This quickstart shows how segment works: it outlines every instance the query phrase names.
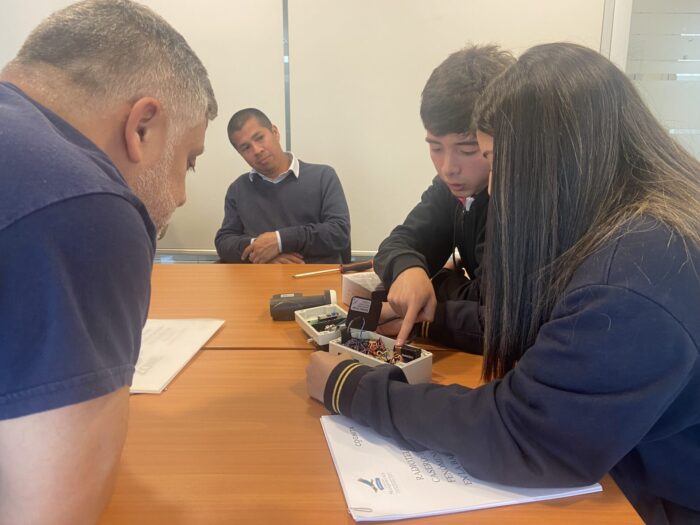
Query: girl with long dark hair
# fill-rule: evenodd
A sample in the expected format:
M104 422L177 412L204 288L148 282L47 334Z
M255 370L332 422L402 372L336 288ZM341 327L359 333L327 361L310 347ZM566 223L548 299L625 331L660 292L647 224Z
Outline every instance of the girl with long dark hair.
M485 334L484 385L473 390L457 385L408 385L397 366L366 367L318 353L313 356L308 371L309 392L332 410L348 416L414 449L428 448L453 453L470 474L488 481L533 487L585 485L597 481L608 471L647 523L699 523L700 515L700 163L675 142L652 115L627 77L599 53L574 44L549 44L532 48L491 84L478 103L476 125L481 152L492 162L491 195L484 266Z

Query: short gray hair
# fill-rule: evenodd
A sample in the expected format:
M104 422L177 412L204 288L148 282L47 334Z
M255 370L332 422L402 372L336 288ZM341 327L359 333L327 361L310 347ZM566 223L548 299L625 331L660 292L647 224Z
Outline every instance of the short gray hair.
M217 115L218 107L206 69L185 40L170 24L149 8L129 0L86 0L71 5L52 14L31 32L14 60L9 64L9 68L19 67L20 71L37 66L47 65L65 74L68 80L91 95L96 104L109 100L134 101L143 96L152 96L160 100L164 108L170 112L174 129L194 125L204 118L211 120Z

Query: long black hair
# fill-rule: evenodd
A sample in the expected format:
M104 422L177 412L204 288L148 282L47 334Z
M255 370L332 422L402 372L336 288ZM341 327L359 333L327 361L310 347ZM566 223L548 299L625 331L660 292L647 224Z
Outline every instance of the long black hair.
M524 53L516 63L493 81L477 104L475 122L478 129L494 137L491 195L483 270L485 310L485 348L484 379L500 378L513 367L528 347L532 345L542 324L548 320L554 305L580 264L605 242L624 232L625 225L642 214L654 217L686 241L700 247L700 163L675 142L646 107L630 80L608 60L593 50L573 44L559 43L537 46Z

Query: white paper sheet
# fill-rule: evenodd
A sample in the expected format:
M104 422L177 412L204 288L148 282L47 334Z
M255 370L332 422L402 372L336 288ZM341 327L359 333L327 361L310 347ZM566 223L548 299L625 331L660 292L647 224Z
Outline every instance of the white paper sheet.
M602 491L600 484L573 488L532 489L513 487L484 482L471 477L451 455L430 451L419 453L401 449L392 441L342 416L322 416L321 422L343 490L349 510L355 521L384 521L443 514L552 499Z
M175 376L218 330L224 324L224 320L212 319L148 319L143 330L140 354L137 362L130 393L161 393Z

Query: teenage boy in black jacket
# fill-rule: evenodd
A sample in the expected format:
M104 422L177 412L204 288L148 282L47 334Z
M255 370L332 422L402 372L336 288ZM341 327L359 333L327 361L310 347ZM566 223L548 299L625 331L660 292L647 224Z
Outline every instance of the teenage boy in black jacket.
M420 335L472 353L481 353L483 328L480 318L479 275L488 206L487 182L490 169L488 163L480 153L472 123L472 113L476 100L491 80L513 63L513 56L495 46L470 46L449 55L432 73L423 91L420 111L431 156L437 175L402 225L397 226L381 244L374 260L374 268L389 291L387 304L383 307L380 331L387 335L397 335L397 344L403 344L418 321ZM459 254L459 260L454 255L455 249Z

